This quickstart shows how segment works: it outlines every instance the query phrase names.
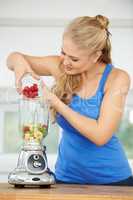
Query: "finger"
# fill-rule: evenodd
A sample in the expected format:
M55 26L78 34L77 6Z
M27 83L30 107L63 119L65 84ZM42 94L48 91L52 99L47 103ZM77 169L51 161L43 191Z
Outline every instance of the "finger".
M41 81L42 87L43 97L46 104L49 98L49 93L50 95L49 90L45 84L44 81Z
M48 89L46 85L42 79L41 84L42 88L45 93Z
M40 83L42 87L45 87L46 86L43 80L42 79Z
M15 83L16 89L18 93L21 93L22 87L22 81L21 81L24 75L24 74L25 73L21 74L17 71L15 71Z
M47 90L46 85L43 85L42 88L44 97L45 96L47 95Z
M21 94L22 86L21 80L20 79L16 79L15 83L16 89L19 94Z

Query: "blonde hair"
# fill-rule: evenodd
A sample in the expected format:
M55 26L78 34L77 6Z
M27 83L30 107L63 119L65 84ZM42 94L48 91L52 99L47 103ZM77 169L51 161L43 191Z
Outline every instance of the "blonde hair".
M98 51L101 51L102 53L98 60L98 62L108 63L112 63L111 56L111 45L109 35L110 37L110 33L108 30L109 21L107 17L100 15L98 15L94 17L85 16L74 19L65 29L63 37L68 36L76 45L79 49L87 50L89 52L94 53ZM60 77L55 84L52 89L53 93L55 93L65 104L69 104L74 93L79 90L82 84L82 79L80 74L72 75L68 75L63 71L62 62L59 66L62 72L62 73ZM55 109L51 107L51 111L53 116L54 121L55 119L56 113Z

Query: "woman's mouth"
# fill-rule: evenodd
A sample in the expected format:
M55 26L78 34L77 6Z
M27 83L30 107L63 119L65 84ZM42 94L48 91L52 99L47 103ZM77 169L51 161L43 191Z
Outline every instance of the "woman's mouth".
M73 69L69 66L65 66L66 70L71 71Z

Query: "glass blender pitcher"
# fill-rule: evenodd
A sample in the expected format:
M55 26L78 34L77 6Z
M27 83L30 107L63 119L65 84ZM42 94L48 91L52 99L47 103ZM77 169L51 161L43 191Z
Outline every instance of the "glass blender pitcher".
M40 102L40 98L38 97L33 99L28 99L24 98L20 100L19 107L19 114L20 120L19 118L20 124L20 128L22 135L24 143L24 146L28 148L28 146L33 149L38 147L41 146L42 143L44 139L48 133L49 118L47 105L44 105L44 104Z
M47 105L42 101L40 96L36 96L35 98L28 98L24 96L22 96L19 100L19 122L20 132L22 135L23 139L23 143L19 156L17 166L14 170L14 171L9 174L8 178L8 182L11 184L15 185L17 187L23 187L28 185L37 186L41 186L45 187L50 186L55 183L54 174L49 170L48 165L46 153L46 147L42 144L45 142L45 138L48 133L49 117L49 110Z

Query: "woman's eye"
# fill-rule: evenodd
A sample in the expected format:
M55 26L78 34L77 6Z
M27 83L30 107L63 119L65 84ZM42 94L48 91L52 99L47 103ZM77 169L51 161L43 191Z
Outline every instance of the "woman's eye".
M69 58L74 62L77 62L79 60L77 59ZM65 55L64 56L66 55L65 52L61 51L61 53L60 51L61 55Z
M77 62L79 60L75 59L72 59L73 62Z

